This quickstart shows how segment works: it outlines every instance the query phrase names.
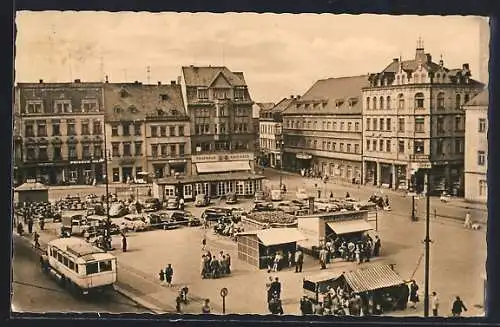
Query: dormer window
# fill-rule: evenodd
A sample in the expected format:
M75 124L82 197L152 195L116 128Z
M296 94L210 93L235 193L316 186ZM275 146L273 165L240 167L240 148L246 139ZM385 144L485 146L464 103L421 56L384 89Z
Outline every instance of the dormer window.
M26 106L26 110L24 110L28 113L42 113L43 107L43 102L40 100L28 100Z
M114 110L113 110L115 114L119 114L123 111L122 110L119 106L114 107Z
M130 106L129 108L129 112L132 113L137 113L138 111L138 109L134 106Z
M55 109L55 113L71 113L72 111L71 100L56 100L54 101Z
M341 107L343 105L344 101L345 100L336 100L335 104L337 109Z
M85 112L98 112L99 110L98 103L97 99L83 99L82 102L82 111Z
M161 94L160 96L162 101L167 101L168 99L168 95L166 94Z
M129 95L128 92L124 89L123 88L120 92L120 96L123 98L127 97Z

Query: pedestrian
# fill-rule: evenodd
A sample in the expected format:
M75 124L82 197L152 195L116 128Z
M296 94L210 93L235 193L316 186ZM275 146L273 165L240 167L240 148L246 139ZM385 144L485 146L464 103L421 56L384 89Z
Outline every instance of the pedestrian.
M452 305L452 315L453 317L457 317L461 316L462 311L467 311L467 309L462 301L458 295Z
M436 317L438 316L439 300L437 293L434 290L432 293L431 300L431 304L433 316Z
M179 201L179 206L180 210L184 210L184 204L185 206L184 199L182 196Z
M29 218L28 221L28 230L29 234L32 234L33 230L33 222L32 218Z
M45 222L44 218L42 218L44 217L40 218L39 224L40 226L40 230L44 231L42 230L44 230Z
M381 241L380 240L378 236L379 235L375 236L375 240L373 248L373 257L378 257L380 254Z
M320 270L321 269L326 269L326 262L327 252L325 248L322 248L319 253Z
M231 272L231 257L229 253L226 253L226 258L227 270L227 274L230 274Z
M321 190L317 190L318 194L318 199L321 198Z
M347 199L351 197L350 196L349 192L346 192L346 196L345 196Z
M467 212L465 217L464 226L467 229L472 229L472 222L470 212Z
M181 313L181 305L183 300L182 299L181 295L179 293L176 298L176 309L177 313Z
M36 249L40 248L39 237L39 235L35 230L34 235L34 246Z
M125 235L122 235L122 250L123 252L127 252L127 239Z
M333 197L333 193L334 192L330 191L330 195L329 196L331 200L334 196Z
M159 278L161 285L163 285L165 280L165 273L162 268L159 273Z
M277 299L281 299L281 284L278 277L275 277L275 279L271 284L270 288L271 298L273 294L274 295L275 295Z
M206 247L206 241L207 243L206 238L206 234L204 234L202 241L202 251L205 251Z
M165 269L165 279L168 286L171 287L172 285L173 269L171 265L172 264L168 264L166 268Z
M411 307L415 309L416 307L416 305L419 301L418 290L419 288L415 280L412 280L412 282L410 285L410 299Z
M203 314L210 314L211 310L209 303L210 301L209 299L205 299L204 301L204 305L202 306L202 310L201 310Z

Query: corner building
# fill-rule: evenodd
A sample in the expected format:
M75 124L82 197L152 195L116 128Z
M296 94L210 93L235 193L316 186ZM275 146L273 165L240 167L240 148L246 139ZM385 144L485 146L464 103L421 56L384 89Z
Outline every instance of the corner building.
M418 192L424 191L425 170L430 170L430 193L446 191L459 196L464 192L465 114L462 105L466 103L483 89L484 85L472 79L468 63L457 69L447 69L442 59L437 63L433 62L431 55L424 51L423 42L419 39L414 59L408 60L395 59L382 71L369 76L369 86L363 89L363 142L364 146L363 159L364 183L404 190L412 186Z

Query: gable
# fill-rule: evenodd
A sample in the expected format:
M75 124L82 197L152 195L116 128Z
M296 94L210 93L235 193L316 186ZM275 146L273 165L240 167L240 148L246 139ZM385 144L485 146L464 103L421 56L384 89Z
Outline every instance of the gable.
M209 87L220 88L231 88L231 85L227 79L222 72L219 72L216 76L215 78L209 86Z

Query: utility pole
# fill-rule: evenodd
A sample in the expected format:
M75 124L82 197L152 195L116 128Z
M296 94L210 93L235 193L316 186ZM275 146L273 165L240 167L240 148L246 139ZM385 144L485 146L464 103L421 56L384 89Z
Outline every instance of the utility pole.
M429 287L430 253L430 244L431 242L429 234L430 234L430 194L429 196L430 188L430 168L426 173L426 182L427 186L426 189L426 216L425 239L425 256L424 279L424 317L429 317Z
M283 152L284 142L282 138L282 136L278 142L277 141L279 147L280 153L280 175L279 173L280 179L280 192L282 191L283 181Z
M106 234L104 240L104 246L106 250L112 250L111 241L111 235L110 231L111 227L111 220L109 214L109 208L110 210L109 201L109 185L108 162L107 142L106 131L106 124L103 124L104 140L104 167L106 175L105 184L106 207L106 227L105 225Z

